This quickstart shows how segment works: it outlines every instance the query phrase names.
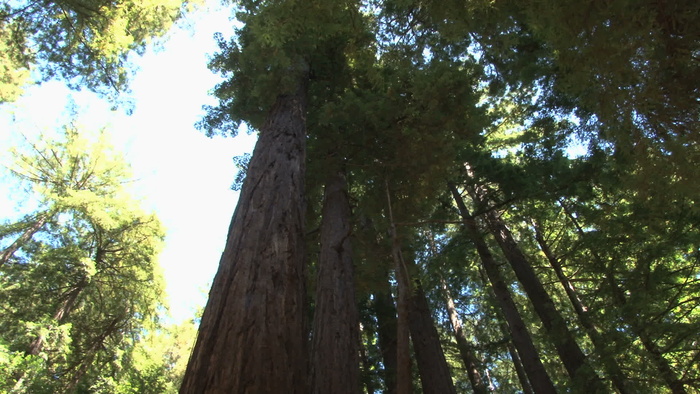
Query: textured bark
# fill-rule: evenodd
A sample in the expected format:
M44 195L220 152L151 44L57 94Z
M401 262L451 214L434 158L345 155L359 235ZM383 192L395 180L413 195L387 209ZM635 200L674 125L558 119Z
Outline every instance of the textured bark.
M180 393L307 393L306 384L308 366L305 321L304 258L303 241L305 150L306 77L300 77L298 93L279 96L269 113L252 156L236 210L233 216L226 244L201 321L197 340L184 376Z
M526 326L519 313L506 284L501 275L497 264L484 240L474 219L469 212L460 194L455 186L450 183L449 188L458 207L466 229L477 250L497 301L505 318L514 343L533 389L537 393L557 393L555 388L543 365Z
M414 280L410 297L408 303L409 325L412 342L424 394L445 394L456 393L452 380L450 372L440 341L439 335L434 325L432 315L423 288L418 281Z
M316 394L335 393L356 394L360 392L359 349L359 314L356 306L352 254L350 240L350 223L351 213L345 177L339 173L331 177L326 184L321 225L319 267L313 328L311 364L311 392Z
M19 248L32 238L32 236L40 230L47 222L49 217L49 213L45 212L38 215L36 221L29 227L9 246L0 253L0 267L9 261L9 260Z
M445 280L441 278L442 289L446 304L446 308L461 357L469 378L474 393L479 394L486 394L488 390L481 376L479 369L479 362L472 351L472 347L469 342L464 333L463 327L456 309L454 301L451 295Z
M601 358L606 371L615 387L619 393L624 394L631 392L627 387L627 379L614 358L607 350L605 345L610 342L602 336L598 329L589 316L588 308L585 307L572 283L565 274L559 261L551 249L540 228L536 223L532 223L535 229L535 238L555 273L560 283L564 288L567 295L573 307L581 325L586 331L596 351Z

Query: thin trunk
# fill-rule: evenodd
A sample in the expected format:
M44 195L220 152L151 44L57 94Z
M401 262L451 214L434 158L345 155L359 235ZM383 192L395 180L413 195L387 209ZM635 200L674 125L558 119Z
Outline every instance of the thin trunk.
M635 316L630 317L625 311L626 310L627 298L623 289L619 287L613 271L603 260L601 256L593 249L589 248L592 256L598 267L604 271L607 282L611 289L613 304L622 311L623 318L629 325L633 334L638 337L664 382L669 388L673 394L686 394L685 384L679 380L670 365L652 339L646 333L644 327L640 326ZM585 232L578 221L565 204L560 201L560 205L575 227L579 235L583 237Z
M439 335L435 326L425 293L419 281L414 279L409 302L409 326L418 368L424 394L445 394L456 393L450 372L440 341ZM414 267L409 267L415 272Z
M180 393L278 393L281 388L287 393L307 393L307 334L305 325L306 305L304 284L305 278L304 237L304 195L306 88L307 76L300 76L298 90L295 94L278 96L261 130L231 224L226 244L201 322L197 340L186 369Z
M557 351L558 355L575 385L581 387L585 386L596 392L602 392L606 391L600 378L586 361L586 357L567 326L566 322L560 313L508 228L495 211L491 210L485 214L487 224L492 234L500 247L526 293ZM486 190L482 187L467 188L476 204L482 207L486 207Z
M36 221L29 226L15 241L0 253L0 266L2 266L9 261L9 260L25 243L31 239L33 235L39 231L44 226L48 220L49 216L48 212L45 212L38 215Z
M596 351L600 356L606 371L619 393L624 394L631 392L627 387L627 379L614 358L609 353L606 348L607 340L603 338L600 332L591 319L588 310L579 297L573 285L564 272L558 258L554 254L544 236L538 224L533 222L536 240L551 266L564 289L577 315L579 322L585 329Z
M403 258L402 252L393 217L389 187L387 181L385 184L392 242L392 257L394 261L398 292L397 345L397 359L396 394L411 394L413 389L412 386L412 380L410 350L409 317L409 302L411 290L410 281L406 264Z
M454 185L450 183L449 188L458 207L465 227L471 239L474 243L497 300L506 320L515 346L523 362L524 367L535 393L557 393L555 388L543 365L525 324L519 313L506 284L501 275L497 264L484 240L474 219L469 212L460 194Z
M441 283L446 303L446 307L460 354L469 378L474 393L479 394L487 394L488 390L481 376L479 369L480 363L472 351L472 347L465 335L463 329L456 307L445 280L441 277Z
M332 393L356 394L360 392L359 349L359 315L356 303L350 234L351 230L350 219L351 213L344 174L337 173L328 180L326 186L321 225L319 267L316 295L316 304L313 327L311 362L311 392L319 394Z
M524 394L533 394L532 388L528 380L522 361L513 345L512 340L509 340L506 345L520 383ZM507 333L507 327L503 327L505 333Z
M397 360L397 313L389 282L388 273L385 273L385 277L381 279L379 283L385 288L373 294L373 309L377 320L378 342L382 357L382 361L384 369L384 381L386 388L386 394L396 394Z

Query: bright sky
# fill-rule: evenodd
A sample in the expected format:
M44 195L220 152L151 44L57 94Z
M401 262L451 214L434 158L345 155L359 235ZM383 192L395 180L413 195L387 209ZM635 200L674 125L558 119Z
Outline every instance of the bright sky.
M135 61L140 69L131 86L135 103L133 115L127 116L123 110L111 111L110 105L89 92L71 92L60 82L51 82L30 88L23 97L14 104L0 106L0 155L6 155L6 147L21 139L21 134L31 137L57 128L71 98L77 104L81 123L91 128L110 127L113 143L126 154L135 176L137 193L144 201L144 209L155 211L167 229L165 249L159 259L164 270L172 315L176 322L192 317L196 308L204 305L211 281L216 271L238 195L229 189L237 172L231 158L252 150L256 138L243 133L235 138L208 138L193 127L203 114L202 104L215 104L215 99L207 94L220 79L207 69L208 55L218 50L212 35L219 31L228 36L233 30L227 9L211 9L191 15L186 22L187 28L173 31L162 49L150 52ZM6 182L0 182L0 218L7 217L13 206L22 205Z

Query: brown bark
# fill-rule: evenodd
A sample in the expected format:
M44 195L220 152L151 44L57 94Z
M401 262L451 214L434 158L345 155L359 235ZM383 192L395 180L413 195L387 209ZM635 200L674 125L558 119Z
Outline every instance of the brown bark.
M180 393L280 393L307 393L307 335L305 327L304 252L303 248L305 148L306 76L300 76L298 92L278 97L261 129L232 221L223 255L202 318L197 339L180 389Z
M48 220L49 216L48 212L45 212L38 215L35 222L29 227L9 246L0 253L0 267L9 261L9 260L19 248L32 238L32 236L36 233L45 225Z
M469 212L460 194L455 186L450 183L449 187L463 220L464 225L479 254L485 272L491 284L493 292L506 320L514 344L519 354L533 389L537 393L557 393L555 388L543 365L526 326L519 313L506 284L501 275L497 264L484 240L474 219Z
M480 363L472 351L472 347L465 335L456 307L445 280L441 277L441 284L446 303L446 308L461 357L473 390L477 394L485 394L489 391L483 380L479 371L479 367Z
M360 392L359 349L359 314L356 306L352 254L350 240L351 227L350 222L351 213L345 177L339 173L332 176L326 185L321 224L319 268L316 295L316 304L313 327L311 362L311 392L319 394L332 393L356 394Z
M414 279L410 297L408 301L409 322L410 334L424 394L445 394L456 393L450 372L440 341L439 335L435 326L425 293L419 281ZM413 264L409 264L410 270L415 271Z
M602 392L606 391L599 377L586 361L586 357L567 326L565 321L514 238L511 232L495 211L491 210L485 214L487 224L489 228L526 293L557 351L558 355L574 383L579 386L585 385L595 392ZM486 190L482 187L467 188L478 206L485 207Z
M575 288L564 272L559 260L552 251L538 224L533 222L536 240L555 273L560 283L564 288L567 295L574 309L580 324L586 331L596 351L600 356L606 371L615 387L619 393L624 394L631 392L627 387L627 379L619 366L615 360L606 349L608 341L604 339L596 326L591 319L589 313L588 309L583 303L578 295Z

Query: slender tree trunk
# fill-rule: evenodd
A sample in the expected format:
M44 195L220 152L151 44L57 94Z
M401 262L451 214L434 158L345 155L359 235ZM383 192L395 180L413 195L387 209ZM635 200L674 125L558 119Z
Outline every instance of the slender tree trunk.
M673 394L686 394L685 384L678 378L668 362L658 347L645 331L644 327L640 326L636 318L625 313L627 301L627 297L624 291L618 284L613 271L603 260L601 256L593 249L589 248L592 256L595 262L605 273L606 280L611 290L614 305L620 309L623 318L630 328L633 334L638 338L649 355L651 361L659 372L660 377L669 388ZM560 201L560 204L578 232L579 236L583 237L585 232L576 218L565 204Z
M627 387L627 379L614 358L608 353L606 345L608 342L601 334L596 326L591 319L589 313L588 308L584 306L573 285L564 272L558 258L555 256L543 234L539 225L533 222L536 240L551 266L564 289L577 315L579 322L585 329L596 351L601 358L606 371L618 392L625 394L631 392Z
M410 346L409 309L410 295L412 291L407 267L403 257L399 239L393 217L391 197L387 180L385 186L392 244L392 257L394 261L398 292L397 323L397 361L396 394L411 394L413 390L411 369Z
M381 352L384 370L384 381L386 388L386 394L396 394L397 360L397 313L389 282L388 273L385 273L385 277L380 279L380 283L384 288L380 291L373 294L373 308L377 321L377 330L379 347Z
M313 327L311 366L311 392L317 394L336 393L358 394L360 390L359 351L359 315L356 303L350 234L351 230L350 219L351 213L344 174L338 173L331 176L326 186L322 215L319 266L316 296L316 304Z
M287 393L307 393L307 335L304 318L306 314L304 282L305 268L303 229L304 221L305 127L307 75L300 75L297 93L278 96L260 132L228 234L228 238L200 325L198 337L186 370L180 392L196 394L209 393L278 393L282 390Z
M460 194L454 185L450 183L449 187L457 205L467 232L474 243L497 300L506 320L514 344L522 361L533 389L537 393L557 393L555 388L543 365L525 324L520 315L505 282L501 276L498 266L482 236L476 222L469 212Z
M414 280L409 301L409 326L415 355L424 394L445 394L456 393L450 372L440 341L439 335L435 327L431 312L423 288L418 280ZM415 273L414 264L410 264L408 268Z
M49 217L49 212L44 212L39 214L34 222L10 245L0 253L0 266L2 266L9 261L9 260L19 248L32 238L32 236L36 233L45 225Z
M509 340L506 345L520 383L524 394L533 394L532 388L528 380L522 361L513 345L512 340ZM502 325L503 334L508 334L507 327Z
M588 365L585 356L555 305L508 228L494 210L486 212L486 223L520 282L557 351L557 352L574 384L580 387L585 386L596 392L606 392L604 386L593 368ZM486 188L476 186L468 189L477 206L486 207Z
M465 335L463 329L455 304L445 280L441 277L441 285L446 303L446 308L461 357L473 390L475 394L486 394L488 390L481 376L479 368L480 363L474 354L471 350L472 347Z

